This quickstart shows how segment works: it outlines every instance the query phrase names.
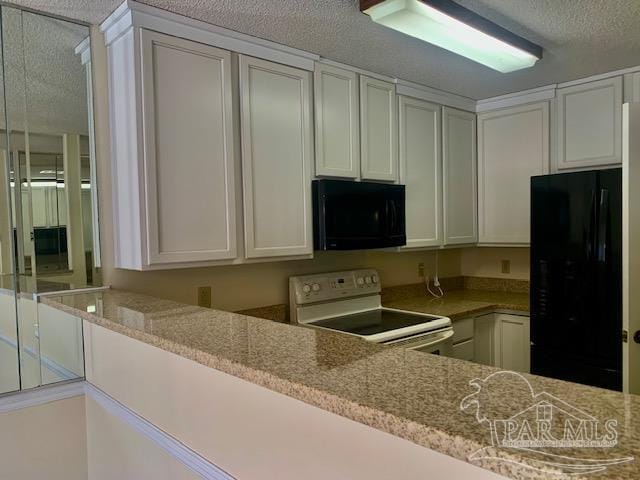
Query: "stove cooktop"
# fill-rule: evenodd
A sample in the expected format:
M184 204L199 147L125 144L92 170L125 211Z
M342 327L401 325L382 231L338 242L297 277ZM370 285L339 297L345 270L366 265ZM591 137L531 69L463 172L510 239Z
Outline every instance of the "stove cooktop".
M367 337L384 333L421 325L425 326L425 331L429 331L428 324L442 318L440 317L423 314L417 314L382 308L368 311L325 319L313 322L310 325L360 336Z

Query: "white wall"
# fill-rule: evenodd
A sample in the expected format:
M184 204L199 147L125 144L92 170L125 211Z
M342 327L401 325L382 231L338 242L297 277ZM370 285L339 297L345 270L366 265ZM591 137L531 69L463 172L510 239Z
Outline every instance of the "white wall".
M81 396L0 414L0 480L87 480L87 465L85 403L84 396Z
M148 479L159 480L195 480L199 477L148 439L108 412L90 397L86 395L86 421L88 473L88 479L92 480L137 479L144 480Z
M18 354L16 346L17 344L17 334L16 315L15 298L13 294L2 290L0 293L0 336L3 338L0 341L0 394L15 391L20 388L19 381Z
M530 252L529 248L503 248L477 247L460 250L460 274L466 276L519 279L529 280L530 272L529 256ZM502 264L502 260L509 260L511 263L510 267L511 271L506 274L501 272Z

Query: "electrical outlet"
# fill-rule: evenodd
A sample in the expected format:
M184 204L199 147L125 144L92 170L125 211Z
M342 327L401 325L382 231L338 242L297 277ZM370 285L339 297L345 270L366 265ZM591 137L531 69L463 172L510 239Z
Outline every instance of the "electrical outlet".
M509 274L511 270L511 264L510 260L502 260L501 263L501 270L503 274Z
M425 266L423 262L420 262L418 265L418 276L420 277L424 277L425 273Z
M197 295L198 305L202 307L211 308L212 304L212 291L211 286L205 286L203 287L198 287Z

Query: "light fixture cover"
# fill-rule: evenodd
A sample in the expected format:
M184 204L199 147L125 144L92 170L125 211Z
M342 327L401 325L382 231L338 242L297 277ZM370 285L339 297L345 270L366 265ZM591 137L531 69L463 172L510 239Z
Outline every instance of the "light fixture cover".
M361 10L375 22L453 52L501 72L506 73L533 66L542 56L542 48L510 32L450 0L360 0Z

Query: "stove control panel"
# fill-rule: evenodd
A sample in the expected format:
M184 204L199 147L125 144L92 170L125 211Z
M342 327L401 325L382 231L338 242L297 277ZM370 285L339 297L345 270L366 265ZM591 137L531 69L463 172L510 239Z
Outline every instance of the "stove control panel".
M303 276L289 277L290 303L300 305L356 297L364 295L379 294L381 290L379 277L376 271L372 269L355 270Z

